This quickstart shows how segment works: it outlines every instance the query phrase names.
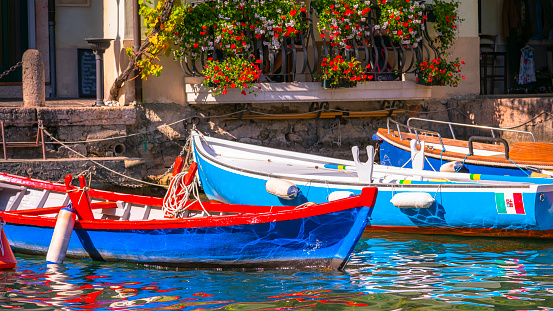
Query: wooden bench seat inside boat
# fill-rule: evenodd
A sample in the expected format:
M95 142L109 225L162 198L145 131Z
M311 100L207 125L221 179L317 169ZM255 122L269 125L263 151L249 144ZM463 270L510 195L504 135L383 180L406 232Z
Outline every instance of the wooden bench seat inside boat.
M505 159L505 148L502 144L498 145L474 142L472 147L476 150L483 150L496 153L484 156L475 155L470 158L474 160L485 161L493 156L493 161L509 163L512 160L518 164L527 164L548 166L553 164L553 144L541 142L519 142L509 145L509 159ZM467 155L449 151L441 153L440 140L437 136L426 135L419 133L418 138L427 143L434 144L433 146L427 145L425 152L429 155L436 157L444 156L455 156L462 159ZM401 132L401 140L397 131L392 131L389 135L387 129L379 129L378 131L381 136L386 138L393 144L400 146L405 150L410 150L410 140L417 139L416 134ZM446 138L441 138L444 145L464 148L468 148L468 141Z
M553 162L553 143L533 142L519 142L514 144L510 151L509 155L512 160L544 162L548 162L549 163Z
M399 143L406 146L409 146L409 141L418 137L414 134L401 132L402 141L400 140L397 131L394 131L390 136L385 129L380 129L379 131L389 137L392 136L395 143ZM500 145L487 144L483 143L476 142L472 144L474 148L483 150L492 151L500 153L504 153L504 146ZM459 147L468 148L468 141L452 139L448 138L442 138L444 145L454 146ZM423 135L419 134L418 136L420 140L426 142L434 144L440 144L440 141L438 137L434 136Z

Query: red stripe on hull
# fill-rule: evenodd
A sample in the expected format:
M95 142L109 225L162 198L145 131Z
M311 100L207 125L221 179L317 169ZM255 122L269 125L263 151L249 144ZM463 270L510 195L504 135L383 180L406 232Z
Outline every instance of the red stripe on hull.
M156 229L191 228L226 226L264 223L304 218L326 214L363 206L371 207L374 206L378 189L374 187L364 188L361 195L321 204L317 204L316 209L312 206L294 207L287 206L283 207L275 207L276 211L260 213L253 213L193 218L171 218L133 221L109 220L111 219L78 220L75 224L75 228L93 230L133 230ZM5 221L11 224L17 224L30 225L42 227L55 227L56 218L40 216L17 214L6 212L0 212ZM241 212L241 205L219 204L215 206L227 206L235 212Z

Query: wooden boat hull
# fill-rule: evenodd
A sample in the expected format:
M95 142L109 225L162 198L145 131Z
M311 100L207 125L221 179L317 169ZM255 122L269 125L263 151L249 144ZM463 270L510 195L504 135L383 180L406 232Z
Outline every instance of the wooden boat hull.
M343 266L365 227L368 215L369 207L360 207L354 209L323 215L285 221L240 225L193 228L165 228L141 230L138 225L136 229L91 229L75 228L70 241L66 258L84 258L102 261L124 261L155 265L187 267L214 267L218 266L237 267L328 267L337 269ZM10 217L7 213L3 215L7 222L6 226L13 249L17 252L45 255L49 248L55 221L24 224L25 220L20 216Z
M202 138L198 136L193 139L194 143L194 155L199 167L199 178L205 192L211 200L239 204L246 204L256 202L266 205L296 205L305 202L326 202L330 193L337 191L350 191L357 194L365 185L378 186L379 192L376 203L368 222L369 228L393 231L418 232L491 236L522 236L547 237L549 230L553 230L553 212L549 210L553 203L553 185L515 184L500 183L490 184L472 184L429 182L417 182L410 180L399 180L368 184L359 181L355 172L347 171L340 175L333 175L329 172L315 169L313 162L309 162L310 155L244 144L206 137ZM429 193L436 201L428 208L397 208L390 201L396 194L403 192L414 194ZM280 178L296 183L301 193L293 200L282 199L267 192L264 184L271 178ZM520 194L524 209L524 213L514 214L504 213L501 209L498 197L514 193ZM319 158L315 162L351 165L348 161ZM270 160L260 161L262 157L253 154L257 149L267 154ZM241 154L235 156L229 153L232 147L239 149ZM253 153L248 157L256 160L246 161L248 151ZM342 177L346 174L355 175L351 177ZM281 159L277 158L279 153L283 154ZM285 163L279 168L279 162ZM271 165L274 169L269 171Z
M66 258L82 258L103 261L122 261L153 265L194 268L199 267L239 267L248 268L321 267L340 269L344 267L364 229L376 196L376 188L366 188L363 195L324 204L291 208L247 206L203 203L207 210L245 212L241 214L223 215L215 214L205 217L177 218L142 220L101 219L77 220L69 242ZM40 215L41 210L53 213L47 203L43 208L4 211L9 204L0 205L0 216L5 220L11 246L17 252L43 255L47 253L56 223L55 213L51 215ZM52 193L61 185L0 174L0 180L9 180L18 182L16 186L33 184L40 189L49 188ZM158 203L160 198L149 198L101 191L104 199L127 197L129 202ZM3 196L1 191L0 202L13 202L17 195L12 194L11 200ZM26 187L29 196L30 187ZM7 187L3 182L0 187ZM8 195L10 189L5 188ZM22 198L28 202L33 200Z

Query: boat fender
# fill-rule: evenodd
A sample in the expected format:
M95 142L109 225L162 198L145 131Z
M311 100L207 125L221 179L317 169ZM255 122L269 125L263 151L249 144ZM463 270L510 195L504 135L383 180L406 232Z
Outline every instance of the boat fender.
M463 163L458 161L454 161L443 164L440 168L440 172L454 172L465 173L469 173L469 170L465 167Z
M348 191L335 191L331 193L330 194L327 198L328 202L332 201L346 198L356 195L352 192Z
M394 195L390 201L393 205L399 208L428 208L436 201L429 193L423 192L401 192L403 193L398 193Z
M0 269L11 269L15 267L17 263L14 255L3 229L3 225L6 224L0 216Z
M284 199L291 200L298 196L299 190L295 184L289 181L275 178L270 178L266 183L266 191L269 193Z
M49 248L47 253L46 260L48 264L58 264L62 263L65 257L75 222L76 214L71 204L61 209L57 217L56 223Z
M420 149L419 151L417 145L417 140L411 140L410 143L412 168L416 170L424 170L425 160L425 143L424 141L420 141ZM422 180L422 176L417 176L417 180Z
M539 173L535 172L531 172L531 175L530 173L529 177L546 178L551 178L552 176L548 174Z

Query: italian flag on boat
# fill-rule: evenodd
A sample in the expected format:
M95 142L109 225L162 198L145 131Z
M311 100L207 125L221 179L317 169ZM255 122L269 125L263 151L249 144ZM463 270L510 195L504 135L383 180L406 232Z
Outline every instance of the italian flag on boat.
M525 214L525 212L522 197L522 193L505 193L495 193L496 200L496 204L497 210L499 214Z

